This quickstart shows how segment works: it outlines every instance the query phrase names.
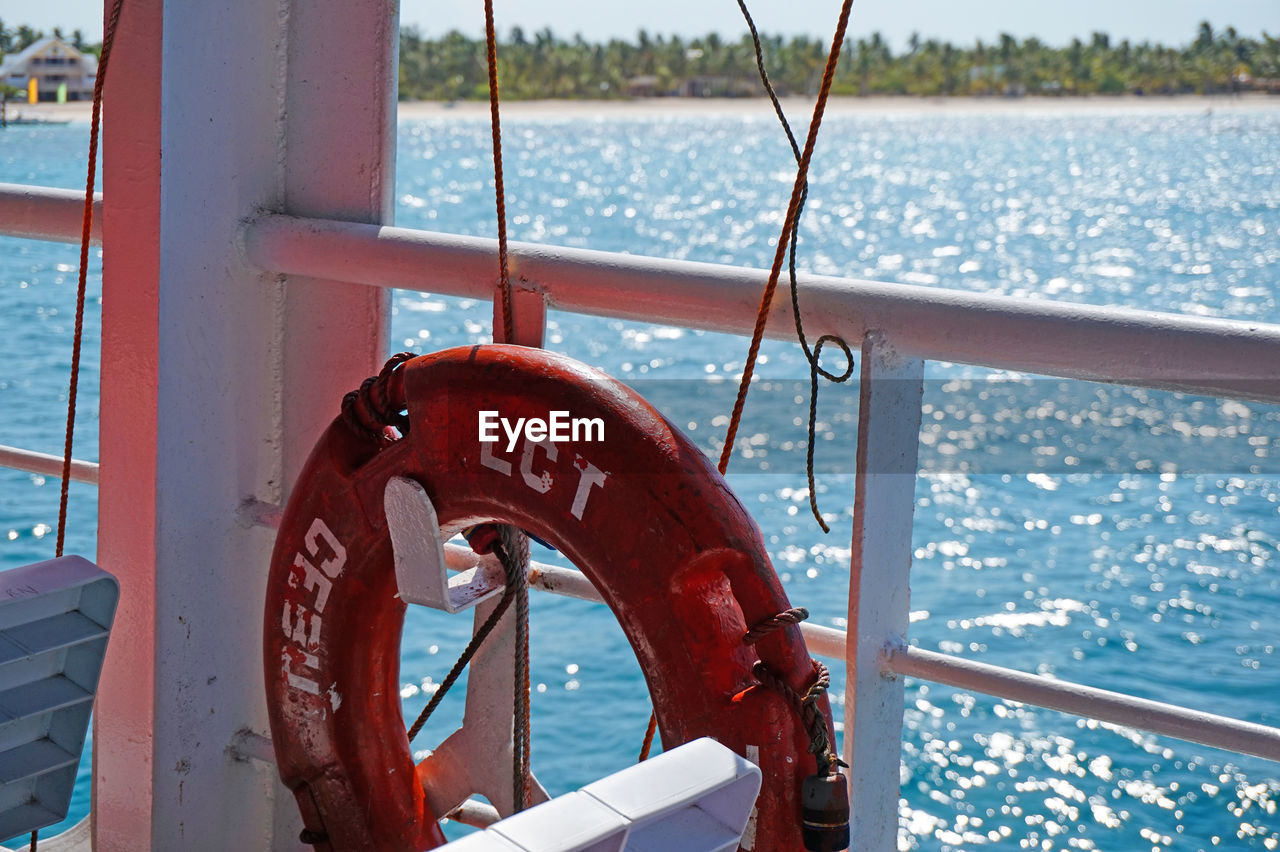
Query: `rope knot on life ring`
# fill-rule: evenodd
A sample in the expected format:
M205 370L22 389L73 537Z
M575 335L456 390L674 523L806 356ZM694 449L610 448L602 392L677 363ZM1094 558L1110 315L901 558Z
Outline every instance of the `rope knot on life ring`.
M412 353L403 352L392 356L386 363L378 375L365 379L359 388L346 394L342 401L342 418L344 423L358 434L377 440L387 439L386 427L394 427L401 433L407 432L408 419L403 415L399 406L392 402L397 396L390 387L393 375L399 366L414 357Z
M631 389L591 368L553 353L507 345L463 347L421 357L400 355L344 400L342 413L323 433L291 491L273 553L267 585L264 636L264 667L272 736L281 777L297 798L309 842L324 850L421 850L445 842L437 821L472 795L484 794L504 817L513 810L510 771L495 771L511 751L512 732L466 713L463 725L416 765L410 750L399 693L401 637L406 606L397 581L397 561L415 537L403 538L390 495L407 484L429 510L432 541L484 523L515 526L552 544L584 572L614 613L640 661L667 748L708 735L760 765L765 780L745 847L759 852L801 848L804 779L815 771L811 732L789 697L798 694L826 726L831 716L825 694L814 693L814 667L795 621L784 620L749 644L742 640L752 627L791 609L755 524L702 451ZM480 413L494 411L511 420L550 419L556 411L603 424L603 440L524 433L498 442L480 441ZM782 687L765 685L756 672L759 661ZM477 654L467 701L482 667ZM493 598L476 606L477 624ZM542 789L531 776L530 798ZM502 572L487 575L501 588Z

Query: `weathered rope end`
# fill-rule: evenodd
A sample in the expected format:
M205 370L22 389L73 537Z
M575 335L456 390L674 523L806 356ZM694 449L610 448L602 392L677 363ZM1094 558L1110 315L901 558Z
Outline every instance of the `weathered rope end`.
M820 662L813 661L814 680L802 695L778 676L762 661L756 661L752 672L762 684L782 694L799 713L810 739L809 753L815 754L820 774L834 774L839 766L846 765L834 754L833 739L825 717L818 706L819 699L829 690L830 676L828 668ZM769 634L787 624L797 624L809 617L808 609L796 607L774 615L756 624L743 637L743 644L752 645Z

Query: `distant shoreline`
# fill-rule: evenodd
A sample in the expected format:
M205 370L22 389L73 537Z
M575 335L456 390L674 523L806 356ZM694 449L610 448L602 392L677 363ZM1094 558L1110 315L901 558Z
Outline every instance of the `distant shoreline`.
M1195 113L1207 110L1249 111L1280 110L1280 96L1246 94L1242 95L1105 96L1017 97L908 97L904 96L832 97L828 107L828 114L925 113L1062 112L1106 110L1110 111ZM503 116L522 117L675 116L688 115L772 115L772 108L766 98L698 98L668 97L625 100L540 100L503 102ZM488 117L488 103L481 101L440 102L432 101L405 101L398 104L399 118L414 120L455 117L466 118ZM24 104L10 102L8 115L59 121L88 122L92 108L88 102ZM805 98L784 98L784 108L793 121L805 119L812 111L812 100Z

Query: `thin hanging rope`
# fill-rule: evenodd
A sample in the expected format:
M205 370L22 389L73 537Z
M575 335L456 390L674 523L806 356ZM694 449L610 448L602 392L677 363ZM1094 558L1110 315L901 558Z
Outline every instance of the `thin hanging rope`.
M763 57L756 29L743 0L739 0L739 5L746 17L754 37L758 65L775 109L785 128L794 151L798 151L798 169L769 279L760 304L747 359L728 427L718 467L721 476L725 475L740 421L772 300L780 276L783 259L791 245L791 271L793 299L801 341L813 370L826 336L818 340L811 357L801 329L794 280L795 247L794 236L800 212L807 194L807 174L850 16L853 0L844 0L833 37L804 149L800 152L764 70ZM809 475L811 507L820 524L826 529L813 497L814 491L812 472L813 425L816 412L816 390L811 393L809 450ZM656 713L651 712L639 759L641 763L648 758L657 727ZM811 380L811 389L816 383L816 377ZM851 359L848 373L853 372Z
M530 771L531 715L529 692L529 612L527 572L522 570L510 575L514 585L516 628L515 671L513 694L514 751L513 756L513 807L516 812L523 810L527 803L528 780ZM485 0L486 49L495 185L495 201L498 237L503 343L515 343L515 338L507 240L505 194L503 174L497 57L497 40L492 0ZM504 525L498 529L508 552L517 549L516 560L528 563L528 540L518 529Z
M640 753L638 758L638 762L644 762L649 756L656 732L657 727L656 712L651 711L645 735Z
M497 43L492 0L485 0L486 34L486 58L487 62L495 186L495 196L499 257L499 275L504 343L514 343L514 324L507 243L505 198L502 159L501 132L499 109L499 92L497 70Z
M518 813L528 805L528 782L531 766L531 732L530 719L528 615L529 603L527 577L529 557L529 539L517 526L499 525L500 544L494 549L501 559L515 564L505 572L514 588L516 640L513 697L513 810Z
M88 257L93 217L94 192L103 90L115 32L119 21L123 0L113 0L105 26L103 43L94 85L86 186L82 222L72 356L70 370L68 402L60 492L59 511L55 555L61 557L64 551L70 477L78 388L78 377L82 346L84 309L86 297ZM33 849L36 842L33 834Z
M61 480L55 556L60 558L64 551L78 385L78 377L82 346L84 306L86 301L88 257L93 217L93 201L103 92L110 55L124 0L113 0L105 24L103 41L94 85L85 197L82 222L72 354L69 383L68 402ZM30 834L30 852L36 852L38 845L38 829Z
M820 89L778 243L769 279L761 300L746 362L728 427L718 467L722 475L726 472L754 369L772 301L807 182L807 175L848 23L853 0L844 0L827 61Z
M527 806L530 771L531 731L528 621L529 615L527 569L529 555L527 537L516 527L499 525L500 540L492 549L504 567L506 588L497 608L476 632L436 692L406 733L411 742L511 604L515 602L516 632L515 671L513 690L513 810L518 813ZM497 45L492 0L485 0L487 62L495 184L495 203L497 220L503 342L514 342L514 326L507 245L505 193L503 175L497 68ZM495 328L495 343L499 337Z
M845 340L834 334L820 335L811 350L805 334L799 298L796 263L800 221L807 199L808 185L806 180L797 209L789 243L788 266L789 289L796 335L809 368L810 385L806 450L806 472L809 504L812 514L825 534L831 531L820 511L817 503L814 467L819 376L838 384L847 382L852 376L854 368L853 354ZM792 131L767 72L761 41L757 28L744 0L738 0L738 4L750 31L760 79L786 135L798 167L801 160L801 150ZM846 369L840 374L834 374L821 366L822 347L829 343L839 347L845 359Z

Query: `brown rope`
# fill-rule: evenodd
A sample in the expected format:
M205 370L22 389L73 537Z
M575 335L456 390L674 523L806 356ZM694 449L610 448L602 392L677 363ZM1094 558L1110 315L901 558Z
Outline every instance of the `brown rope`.
M638 758L638 762L643 762L648 758L655 736L657 727L656 712L651 711L645 735L640 753Z
M509 568L504 561L508 582L514 584L514 596L516 611L516 647L513 694L513 806L517 813L528 805L527 791L530 772L531 730L530 719L528 611L529 601L527 574L529 555L529 538L515 526L499 525L499 543L494 548L500 560L506 559L516 563Z
M394 355L386 362L378 375L364 380L359 389L347 393L342 400L342 421L357 434L378 441L384 440L386 426L395 427L401 435L409 433L409 419L401 412L402 404L391 392L391 385L395 372L400 365L416 356L412 353L402 352Z
M774 674L764 662L758 660L753 669L753 673L763 684L781 693L799 712L810 738L809 752L817 757L819 773L831 774L841 762L833 755L830 737L825 717L817 706L817 702L830 686L829 669L820 662L812 661L815 678L804 694L797 693L781 678Z
M759 623L745 634L742 641L747 645L752 645L784 624L797 624L807 619L809 615L808 609L801 607L797 607L786 610Z
M60 491L55 556L60 557L64 552L78 386L78 376L82 349L84 309L86 298L88 257L93 217L94 190L104 85L112 48L124 0L113 0L106 21L93 94L86 186L82 222L72 356L70 370L68 401ZM30 852L36 852L38 845L38 829L30 834Z
M780 276L782 262L790 243L792 279L794 283L794 234L807 192L807 174L847 28L853 0L843 2L803 151L799 153L797 173L769 279L760 304L747 359L728 427L718 466L721 476L726 473L757 358L773 296ZM811 395L808 470L811 508L823 529L828 530L817 509L812 469L816 396L815 390ZM763 58L757 35L756 40L757 63L774 106L786 129L794 150L795 142L763 67ZM643 761L648 758L656 726L656 714L651 712L648 728L638 760ZM823 336L816 345L810 363L814 370L823 343L828 336ZM793 303L799 331L799 312L793 284ZM747 13L750 28L755 32L754 22ZM743 1L738 0L743 12L747 11ZM852 372L852 358L850 354L849 376ZM816 383L816 378L811 379L811 389Z
M495 185L495 198L498 233L499 265L503 330L503 343L514 343L514 326L507 243L506 220L499 109L499 92L497 70L497 43L492 0L485 0L486 34L486 57L487 61Z
M70 369L69 390L61 481L58 523L55 556L63 556L68 508L69 488L78 388L78 377L82 346L84 309L86 298L88 257L93 217L94 190L104 85L113 43L124 0L113 0L105 25L104 36L93 95L86 186L82 222L72 356ZM33 832L32 844L33 850L36 842Z
M853 0L844 0L827 61L820 89L778 243L769 279L760 303L749 351L728 428L718 467L722 475L726 472L758 354L773 297L791 236L796 224L800 205L807 183L807 175L845 34Z
M485 0L486 49L495 185L495 202L497 223L503 343L515 343L515 337L507 239L505 195L503 174L497 57L497 40L492 0ZM521 571L513 575L516 606L516 652L514 697L515 753L513 762L514 808L517 812L525 808L527 784L530 770L531 719L529 693L528 589L526 572ZM528 540L518 529L502 526L499 533L509 549L517 543L524 563L528 560Z
M803 694L797 692L762 661L756 661L752 671L762 684L782 694L799 713L810 738L809 752L815 755L820 774L833 774L842 763L833 753L832 740L825 716L817 705L820 699L828 690L830 683L829 668L817 661L811 661L814 673L814 680ZM745 633L742 642L750 646L786 624L797 624L807 618L809 614L804 608L792 608L759 622Z
M854 368L853 354L848 344L838 335L822 334L811 349L805 334L800 306L796 264L800 218L807 200L808 186L806 181L795 215L795 223L790 236L788 258L788 273L790 296L797 339L810 369L810 385L806 453L806 471L809 503L813 516L825 534L831 532L817 505L814 464L819 376L837 384L847 382L852 376ZM754 47L756 62L762 84L786 135L797 164L801 162L802 154L767 72L758 30L744 0L738 0L739 7L748 26ZM845 359L846 369L840 374L834 374L821 366L821 349L829 343L840 347Z

